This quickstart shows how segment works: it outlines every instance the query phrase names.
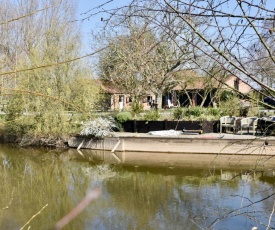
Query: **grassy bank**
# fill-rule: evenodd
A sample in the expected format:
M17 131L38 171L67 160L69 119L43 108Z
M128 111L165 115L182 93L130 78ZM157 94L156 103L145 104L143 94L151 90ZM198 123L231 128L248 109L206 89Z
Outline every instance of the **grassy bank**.
M88 115L79 113L64 111L48 111L42 114L38 113L32 113L25 114L19 113L1 114L0 121L0 142L18 143L21 146L41 146L62 147L66 147L69 137L80 134L97 137L103 136L111 130L124 131L121 124L130 120L153 121L212 121L219 120L220 116L227 115L224 110L217 108L210 108L194 107L188 108L180 107L164 110L158 110L140 111L139 113L135 113L132 111L126 111L98 112L94 112ZM248 116L258 114L258 110L249 110ZM240 114L235 114L233 115L240 116Z

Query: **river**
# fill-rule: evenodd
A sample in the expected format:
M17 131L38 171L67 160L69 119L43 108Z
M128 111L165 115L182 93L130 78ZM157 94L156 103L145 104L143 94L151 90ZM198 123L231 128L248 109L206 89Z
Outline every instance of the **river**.
M173 230L182 229L245 229L249 230L253 227L260 229L275 228L275 218L273 218L274 196L275 168L264 168L251 170L251 165L246 167L237 165L229 167L218 168L211 164L206 163L202 164L174 165L152 162L146 161L146 154L135 161L127 162L127 153L123 153L123 157L107 152L102 152L87 150L78 151L73 149L20 148L12 145L0 145L0 177L1 183L0 192L0 229L36 229L52 229L64 216L81 203L85 196L99 190L101 194L86 206L84 210L70 220L63 229L70 230L81 229L85 230L96 229L104 230L115 229L169 229Z

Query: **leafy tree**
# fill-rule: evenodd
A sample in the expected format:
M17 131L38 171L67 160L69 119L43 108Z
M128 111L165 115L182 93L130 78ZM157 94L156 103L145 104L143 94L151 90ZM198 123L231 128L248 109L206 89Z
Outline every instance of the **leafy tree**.
M70 60L80 56L81 44L80 31L76 22L71 22L76 13L76 1L61 1L57 0L41 1L30 0L24 4L14 1L7 2L3 0L1 5L4 7L0 11L4 13L0 16L3 23L2 28L0 47L1 62L1 89L2 99L6 99L8 102L6 110L8 123L10 132L21 134L61 136L66 133L75 131L73 127L77 128L74 122L83 120L79 115L86 117L91 116L91 112L99 98L94 95L99 93L100 87L93 78L91 71L87 64L82 61L72 62ZM77 119L71 119L70 114L77 114ZM22 127L21 132L17 132L15 127ZM69 113L66 111L75 111ZM24 126L25 122L29 124Z

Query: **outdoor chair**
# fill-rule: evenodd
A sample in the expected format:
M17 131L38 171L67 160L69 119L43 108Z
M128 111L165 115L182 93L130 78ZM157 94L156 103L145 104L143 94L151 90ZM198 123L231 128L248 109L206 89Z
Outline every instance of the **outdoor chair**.
M236 127L237 129L236 125L237 117L233 116L224 116L220 118L220 133L222 133L223 126L226 130L230 129L233 129L233 132L236 133Z
M252 129L253 136L254 135L255 135L257 130L258 118L256 117L245 117L247 118L242 118L240 122L241 136L243 133L243 129L247 129L249 135L249 130Z
M267 135L274 134L275 132L275 122L274 118L259 118L257 124L257 131L258 129L261 133L262 134L266 135L267 133Z

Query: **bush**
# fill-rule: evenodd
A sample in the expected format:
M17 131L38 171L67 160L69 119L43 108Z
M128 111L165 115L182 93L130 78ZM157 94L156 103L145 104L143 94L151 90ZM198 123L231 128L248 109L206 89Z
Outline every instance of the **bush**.
M240 106L238 97L234 96L232 96L227 100L220 103L219 107L221 111L221 116L227 115L232 116L239 116L240 114Z
M200 117L203 113L204 115L204 111L203 108L199 107L191 107L187 109L184 111L184 116L191 117L189 116Z
M176 120L181 120L183 116L184 111L182 107L180 107L176 108L173 112L173 118Z
M93 120L89 120L83 124L83 128L81 132L79 133L82 135L95 137L99 138L101 137L108 136L113 130L117 128L117 127L113 119L112 118L106 119L108 118L101 118L102 117Z
M122 123L128 121L128 120L132 120L132 114L129 112L121 112L117 114L116 113L115 119L117 122Z
M207 110L207 114L211 116L218 117L220 117L221 113L220 109L218 108L209 107Z
M159 114L158 110L154 110L156 109L150 111L146 113L145 112L144 119L144 120L149 121L155 121L159 119L160 118L160 114Z
M5 122L5 126L3 127L6 133L13 134L20 136L20 137L26 135L24 134L32 133L32 131L35 126L32 117L18 116L13 120L8 120Z
M143 109L144 109L142 104L138 103L133 103L132 106L132 111L137 114L141 113L142 111L143 113Z

